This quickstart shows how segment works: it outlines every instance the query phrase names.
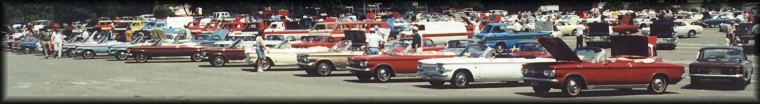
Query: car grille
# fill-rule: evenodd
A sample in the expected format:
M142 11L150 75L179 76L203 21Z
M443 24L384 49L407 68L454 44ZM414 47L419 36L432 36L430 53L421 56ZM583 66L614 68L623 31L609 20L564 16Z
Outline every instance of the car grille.
M733 68L719 67L709 67L707 68L697 68L690 70L690 73L695 74L718 74L718 73L722 75L729 75L740 74L741 71L737 71L737 68ZM718 72L713 72L713 70L717 71Z
M435 64L420 64L420 70L427 71L437 71L436 69L437 65Z
M365 68L359 65L360 61L353 60L349 60L348 62L347 60L348 67L361 68Z

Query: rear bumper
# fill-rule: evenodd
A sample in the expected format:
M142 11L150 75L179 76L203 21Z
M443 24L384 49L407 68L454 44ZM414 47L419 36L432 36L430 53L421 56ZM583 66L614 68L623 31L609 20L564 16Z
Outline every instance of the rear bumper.
M690 77L694 77L707 78L743 78L744 76L740 74L734 75L724 75L708 74L689 74Z

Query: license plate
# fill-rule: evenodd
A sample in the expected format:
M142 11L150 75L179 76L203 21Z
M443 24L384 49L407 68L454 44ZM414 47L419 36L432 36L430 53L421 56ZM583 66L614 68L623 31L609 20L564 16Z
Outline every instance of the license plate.
M711 69L709 70L710 74L721 74L720 69Z

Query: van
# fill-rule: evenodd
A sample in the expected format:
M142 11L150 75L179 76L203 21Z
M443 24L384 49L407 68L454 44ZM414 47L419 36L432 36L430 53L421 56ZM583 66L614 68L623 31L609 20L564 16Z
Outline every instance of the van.
M231 17L229 12L214 12L212 15L213 20L219 20L226 21L231 20L228 18L232 18Z
M450 40L462 39L466 39L473 34L468 32L466 28L466 24L461 22L423 22L425 23L421 23L411 24L413 25L417 25L417 26L419 30L418 32L423 35L421 36L424 38L428 38L432 39L434 43L438 43L435 45L442 45L446 43ZM410 27L401 32L401 37L405 37L410 38L412 37L412 33L411 26Z

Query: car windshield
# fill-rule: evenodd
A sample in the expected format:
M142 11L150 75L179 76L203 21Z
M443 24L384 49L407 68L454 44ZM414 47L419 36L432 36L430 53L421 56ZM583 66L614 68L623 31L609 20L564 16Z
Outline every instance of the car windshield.
M575 51L577 56L583 61L588 62L594 62L599 60L603 53L600 51L597 52L597 51L590 49L576 49Z
M468 47L466 46L472 42L473 41L449 41L446 48L463 48Z
M343 49L344 49L349 46L348 43L348 41L346 40L342 41L340 41L333 46L334 48L332 49L336 49L336 51Z
M486 27L485 25L481 31L481 33L490 33L490 31L492 27L492 25L486 25Z
M478 58L482 56L482 55L486 55L488 53L487 50L488 47L487 46L479 45L468 45L463 51L456 56L461 57L474 58Z
M234 48L238 47L242 40L243 39L238 39L234 40L234 42L228 47L230 48Z
M315 30L331 30L335 28L335 25L318 24L317 24L310 29Z
M743 59L743 55L741 51L742 50L734 49L705 49L700 51L701 55L699 59L706 61L738 61Z
M264 40L283 40L284 38L284 36L282 35L267 35Z
M194 40L206 40L204 39L208 38L209 35L198 35L196 36L195 36Z
M143 38L137 38L131 42L129 43L131 44L135 44L140 42L143 41Z
M396 54L403 53L408 46L410 46L410 44L408 43L397 42L395 43L389 47L386 48L388 48L385 53L392 54Z

